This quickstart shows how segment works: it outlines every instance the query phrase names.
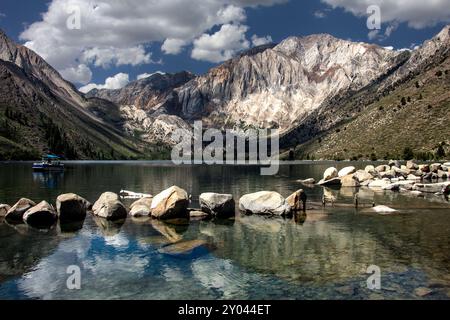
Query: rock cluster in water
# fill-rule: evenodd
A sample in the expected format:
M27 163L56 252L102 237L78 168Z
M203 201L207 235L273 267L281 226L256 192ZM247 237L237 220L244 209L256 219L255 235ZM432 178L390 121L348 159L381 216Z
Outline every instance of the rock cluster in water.
M85 199L73 193L60 195L56 200L56 208L45 200L38 204L26 198L21 199L12 207L5 204L0 205L0 217L4 217L8 221L19 223L23 222L34 227L50 227L59 219L61 223L69 223L83 221L89 211L97 219L102 219L106 221L116 221L125 220L129 215L135 218L144 217L150 217L156 220L171 220L178 219L203 218L207 217L223 219L232 218L236 216L236 204L232 194L202 193L199 198L201 209L189 209L190 197L186 191L179 187L173 186L163 191L154 197L148 194L142 194L142 198L138 199L128 208L123 204L119 195L112 192L104 192L93 205ZM306 207L307 196L303 190L299 190L286 199L278 193L265 191L244 195L239 201L239 208L242 213L246 214L280 216L286 216L305 211Z
M408 161L405 165L401 165L399 161L392 160L386 165L382 165L375 167L371 165L367 166L364 170L357 170L353 166L345 168L339 171L333 167L326 170L323 175L323 179L318 182L318 185L325 186L338 186L346 188L367 187L377 189L396 191L408 191L413 192L417 195L424 193L431 193L448 195L450 190L450 182L446 181L450 176L450 163L439 164L441 163L419 165L412 161Z

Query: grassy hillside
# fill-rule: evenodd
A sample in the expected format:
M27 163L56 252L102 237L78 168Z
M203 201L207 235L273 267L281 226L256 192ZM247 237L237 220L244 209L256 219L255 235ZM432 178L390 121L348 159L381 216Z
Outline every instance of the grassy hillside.
M443 62L424 71L417 76L400 85L387 95L363 107L364 111L338 125L310 141L295 147L295 157L299 159L370 159L399 158L411 157L411 152L415 158L424 159L443 158L443 150L448 156L450 152L450 56L443 61ZM342 109L349 108L344 105Z
M146 146L140 141L126 135L110 123L97 120L88 111L72 105L54 95L52 91L39 80L29 75L13 64L0 60L0 160L22 160L39 159L42 154L50 152L63 155L67 159L152 159L161 155L161 148L152 145Z

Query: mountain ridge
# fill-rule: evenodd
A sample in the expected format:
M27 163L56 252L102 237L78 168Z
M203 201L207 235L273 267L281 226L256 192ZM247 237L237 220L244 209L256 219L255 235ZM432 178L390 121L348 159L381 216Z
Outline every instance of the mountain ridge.
M142 157L145 152L142 143L127 136L117 127L112 126L88 110L92 105L73 85L67 81L41 57L31 50L14 42L2 31L0 35L0 122L2 126L0 133L1 140L0 147L0 159L7 160L38 159L42 153L52 152L60 154L69 159L94 159L135 158Z

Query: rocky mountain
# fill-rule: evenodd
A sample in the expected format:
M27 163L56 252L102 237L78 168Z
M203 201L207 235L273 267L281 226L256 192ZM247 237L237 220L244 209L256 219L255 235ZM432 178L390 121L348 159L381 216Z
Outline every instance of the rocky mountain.
M195 78L195 75L189 72L184 71L176 74L166 74L156 73L148 77L131 83L121 89L114 90L102 89L94 89L85 95L89 98L96 97L110 101L120 105L133 105L140 109L145 110L150 112L156 110L161 103L167 99L174 89L179 87L191 80Z
M170 142L165 135L177 127L189 129L189 125L195 120L201 119L205 126L220 128L280 128L281 132L287 132L298 126L309 115L320 107L323 103L340 94L357 91L369 85L398 67L404 61L404 54L374 45L341 40L325 34L301 37L291 37L277 45L267 45L251 49L198 77L183 76L184 81L168 81L160 75L147 81L151 83L156 80L176 83L171 91L163 90L163 94L155 94L154 86L149 86L141 80L133 83L121 90L91 91L87 96L104 98L119 104L125 121L125 127L130 131L137 131L148 140L154 140L155 131L159 132L157 139L164 143ZM165 75L170 78L178 78L178 75ZM153 127L153 123L158 123L158 128ZM164 90L170 86L163 86Z
M245 54L227 62L204 75L175 90L173 104L177 105L183 117L187 119L196 119L201 118L215 126L236 127L280 128L281 132L288 131L327 100L343 92L358 90L368 85L397 66L399 62L400 53L364 43L355 43L338 39L326 34L298 38L292 36L274 47Z
M46 152L52 152L62 154L71 159L89 159L134 158L143 157L145 151L141 142L126 136L120 129L121 119L119 113L115 127L89 110L93 107L92 101L87 100L73 85L62 78L59 73L34 52L23 46L17 44L7 37L4 32L0 31L0 159L6 160L13 159L36 159Z
M442 153L450 154L450 80L450 26L447 26L437 35L412 52L398 68L384 79L351 95L340 97L323 105L306 119L303 124L285 135L282 140L284 148L295 147L295 158L332 159L362 159L405 158L411 156L425 160L442 157Z
M172 143L171 134L175 129L190 130L194 120L202 120L205 127L242 129L251 128L280 128L282 148L298 158L371 158L375 156L398 155L406 145L421 152L432 152L438 145L450 145L448 120L448 60L450 49L450 28L446 27L435 37L413 52L391 50L374 45L341 40L325 34L288 38L280 43L253 48L199 76L186 72L174 74L156 74L132 83L119 90L94 90L84 95L80 93L35 53L9 40L4 34L0 33L0 120L4 124L0 132L0 150L28 150L32 148L39 151L57 149L79 158L133 158L147 156L154 152L164 155Z

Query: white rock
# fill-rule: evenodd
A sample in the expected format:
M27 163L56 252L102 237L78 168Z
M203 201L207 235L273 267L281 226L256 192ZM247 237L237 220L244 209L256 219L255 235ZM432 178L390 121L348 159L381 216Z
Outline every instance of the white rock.
M376 180L372 182L367 186L370 188L378 188L382 189L384 187L390 184L390 181L386 180Z
M336 168L332 167L333 168L329 168L325 171L323 176L323 180L327 181L328 180L335 179L333 178L338 178L338 170Z
M288 214L291 212L291 209L285 198L284 198L279 194L275 192L262 191L256 193L244 195L239 202L239 207L240 211L246 214L267 215L275 215L280 216Z
M356 168L354 166L350 166L342 169L338 172L338 177L342 178L343 177L353 174L356 172Z
M391 208L383 205L379 206L377 206L371 209L375 212L381 214L389 214L397 212L397 210Z

